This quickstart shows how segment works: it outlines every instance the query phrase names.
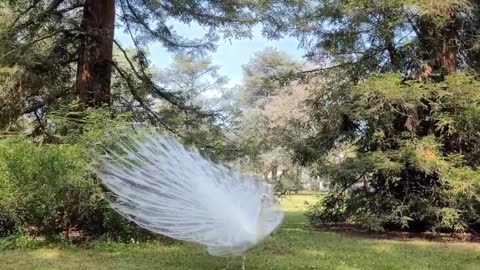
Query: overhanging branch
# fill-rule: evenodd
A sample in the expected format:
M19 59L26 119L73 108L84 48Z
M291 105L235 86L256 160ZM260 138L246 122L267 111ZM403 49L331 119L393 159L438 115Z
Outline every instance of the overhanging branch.
M348 189L357 183L364 177L366 173L363 173L357 178L353 181L349 183L345 186L342 189L337 195L334 200L335 204L345 192Z
M176 100L173 95L167 92L167 90L158 86L141 70L142 74L137 70L134 64L128 56L127 53L115 39L114 41L115 44L122 53L125 59L128 63L132 71L138 79L142 81L147 83L157 95L164 99L171 104L175 106L184 111L192 111L196 113L201 116L213 116L213 115L201 112L195 108L187 106Z
M54 32L49 34L45 36L40 37L31 41L16 48L12 50L11 50L0 57L0 58L4 58L8 56L12 53L19 50L27 47L36 43L47 39L53 37L58 34L62 32L63 31L56 31Z
M178 135L178 134L175 130L164 124L162 120L144 101L136 91L136 90L132 82L130 77L114 62L113 61L112 65L118 73L126 82L130 92L134 98L145 111L147 111L147 115L149 119L152 124L159 123L165 127L168 130L173 133Z

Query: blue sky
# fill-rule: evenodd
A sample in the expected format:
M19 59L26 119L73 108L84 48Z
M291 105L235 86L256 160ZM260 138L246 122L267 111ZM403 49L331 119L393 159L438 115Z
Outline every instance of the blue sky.
M260 28L255 28L253 32L253 38L240 40L220 40L218 43L218 49L210 55L214 64L219 65L221 74L227 76L230 80L230 85L237 84L242 78L242 65L247 63L252 56L257 52L267 47L274 47L289 54L295 59L302 60L303 50L298 48L298 40L291 38L286 38L279 40L269 40L262 37ZM163 68L169 65L172 61L173 55L169 53L158 43L154 43L149 47L150 53L150 59L156 67ZM189 38L194 38L201 37L203 33L203 29L197 25L187 25L179 23L173 23L175 31L182 36ZM132 44L128 37L121 29L117 29L115 35L117 40L119 40L123 46L131 46Z

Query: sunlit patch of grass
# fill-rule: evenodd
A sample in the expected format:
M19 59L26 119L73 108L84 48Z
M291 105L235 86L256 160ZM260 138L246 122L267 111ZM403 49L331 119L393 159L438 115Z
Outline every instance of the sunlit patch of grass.
M296 194L288 195L283 198L279 199L282 206L285 211L295 211L304 212L308 207L309 206L314 204L320 200L322 196L321 194L307 193L305 194Z
M40 259L55 259L59 257L60 256L60 252L59 250L51 249L41 249L43 250L38 250L34 255L34 256L39 258Z
M394 270L455 269L476 270L480 269L480 244L470 243L445 243L416 240L403 241L397 240L374 239L331 232L322 232L311 230L304 213L307 206L322 198L313 194L301 194L285 197L281 202L286 212L285 220L281 228L250 252L247 258L247 270L294 270L298 269L321 270L362 270L389 269ZM208 256L205 249L201 246L176 242L167 244L163 243L122 244L100 242L89 248L72 247L64 248L51 248L5 251L0 253L0 270L91 270L114 270L210 270L223 269L225 259ZM241 259L233 259L230 269L240 269Z

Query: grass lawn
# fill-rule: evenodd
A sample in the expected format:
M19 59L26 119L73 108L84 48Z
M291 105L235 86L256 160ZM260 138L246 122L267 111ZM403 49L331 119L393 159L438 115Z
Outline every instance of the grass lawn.
M249 253L246 266L247 270L314 269L343 270L366 269L397 269L401 270L418 269L436 269L440 270L457 269L476 270L480 269L480 244L468 243L444 243L415 240L404 241L396 240L381 240L350 236L331 232L316 232L310 230L303 215L306 200L311 203L316 200L315 195L294 195L282 201L287 213L286 218L281 228L270 238ZM74 270L107 269L124 270L139 269L150 270L154 269L163 270L184 269L219 270L223 268L225 259L208 256L205 248L195 245L179 243L171 244L156 244L102 244L88 249L82 248L46 248L31 250L0 251L0 270L48 270L63 269ZM229 269L240 269L240 260L236 258Z

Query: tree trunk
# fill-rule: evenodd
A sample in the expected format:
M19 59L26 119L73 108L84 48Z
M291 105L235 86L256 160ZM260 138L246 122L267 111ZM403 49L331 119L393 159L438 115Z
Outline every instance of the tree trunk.
M443 74L448 74L455 73L458 67L457 58L459 49L456 40L456 34L459 30L459 29L455 12L452 11L445 15L445 17L448 22L440 27L430 20L420 20L418 25L419 33L419 38L421 42L424 55L424 60L429 60L433 72L439 72Z
M457 70L457 60L458 46L456 43L456 34L457 28L453 25L449 25L443 29L442 37L443 39L441 51L438 51L436 56L438 65L444 69L447 74L455 73Z
M76 85L77 92L84 104L91 106L99 106L105 104L110 104L110 90L112 67L112 58L114 31L115 15L115 0L86 0L83 11L83 16L81 26L83 33L79 50L79 57L77 70Z
M279 166L275 165L272 168L272 182L276 182L277 181L277 177L278 167Z

